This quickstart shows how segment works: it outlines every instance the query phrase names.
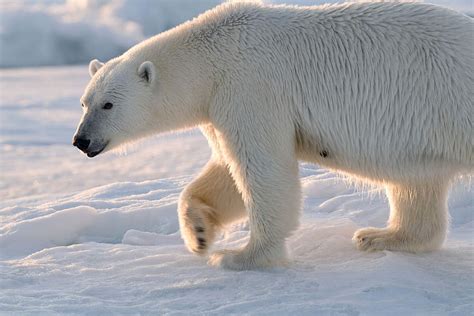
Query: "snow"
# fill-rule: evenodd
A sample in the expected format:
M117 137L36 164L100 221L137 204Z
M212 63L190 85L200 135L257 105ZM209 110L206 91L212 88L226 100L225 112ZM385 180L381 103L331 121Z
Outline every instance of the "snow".
M137 42L177 25L222 2L222 0L95 0L7 0L0 3L0 67L22 67L48 65L84 64L95 58L105 61L120 54ZM428 2L452 8L473 15L474 11L472 0L428 0ZM332 0L276 0L267 2L311 5L338 1ZM30 53L33 46L35 53Z
M91 160L71 146L70 141L81 112L78 100L88 79L86 66L0 70L1 99L0 104L0 314L153 314L176 315L202 314L303 315L398 315L402 314L457 315L472 315L474 298L473 187L468 178L458 181L452 190L449 202L452 219L450 235L444 248L437 252L419 255L390 252L367 253L357 251L351 241L353 231L366 225L383 226L388 216L388 202L377 188L355 186L337 175L311 164L301 164L301 177L305 199L300 227L288 241L293 263L287 268L238 272L208 267L206 259L187 253L180 236L176 210L178 194L210 157L210 151L203 136L197 130L151 138L137 145L125 155L108 153ZM242 223L229 228L218 240L214 249L242 247L248 239L248 226Z

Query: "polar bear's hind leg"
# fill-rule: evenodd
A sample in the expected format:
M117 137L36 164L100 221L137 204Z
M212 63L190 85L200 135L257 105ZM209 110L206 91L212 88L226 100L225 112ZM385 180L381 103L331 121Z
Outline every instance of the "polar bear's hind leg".
M416 252L432 251L438 249L443 243L446 236L448 224L448 213L447 200L449 183L445 181L431 181L423 184L411 185L387 185L386 189L390 206L390 217L387 227L382 229L369 227L361 229L355 232L353 239L358 249L370 251L385 250Z

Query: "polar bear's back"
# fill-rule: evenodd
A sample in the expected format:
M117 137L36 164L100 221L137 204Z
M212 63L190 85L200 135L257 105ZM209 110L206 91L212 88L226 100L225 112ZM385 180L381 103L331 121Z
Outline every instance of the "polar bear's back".
M225 65L234 93L255 93L260 100L254 100L259 111L280 111L293 120L302 158L316 161L329 166L370 177L381 178L396 174L437 171L444 168L450 173L473 168L473 141L474 25L472 19L450 10L431 5L412 3L361 3L312 7L266 6L251 4L229 5L223 8L214 28L221 38L218 59L225 53ZM321 149L330 153L324 160L320 158ZM237 78L245 78L247 85Z

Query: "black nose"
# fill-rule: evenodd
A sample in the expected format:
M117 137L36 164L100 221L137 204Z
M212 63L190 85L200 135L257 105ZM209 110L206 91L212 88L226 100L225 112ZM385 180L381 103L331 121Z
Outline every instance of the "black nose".
M85 152L87 149L90 143L90 141L89 139L81 138L75 138L73 144L75 146L79 148L80 150Z

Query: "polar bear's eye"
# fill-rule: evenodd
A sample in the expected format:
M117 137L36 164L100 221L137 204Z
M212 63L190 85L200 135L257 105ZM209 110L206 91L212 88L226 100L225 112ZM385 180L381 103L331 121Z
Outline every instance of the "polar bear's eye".
M112 108L113 106L113 104L109 102L108 102L104 104L103 109L107 109L107 110Z

